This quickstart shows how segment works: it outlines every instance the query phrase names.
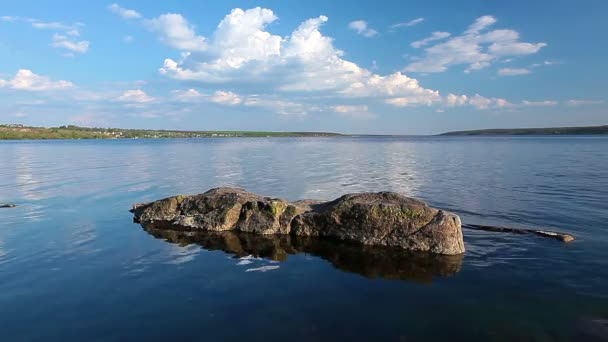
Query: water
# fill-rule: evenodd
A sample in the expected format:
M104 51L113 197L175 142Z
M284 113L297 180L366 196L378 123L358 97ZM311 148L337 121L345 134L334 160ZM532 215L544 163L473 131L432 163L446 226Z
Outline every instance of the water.
M0 335L4 341L70 340L109 341L181 339L216 340L417 340L424 339L547 340L605 340L608 334L608 137L471 137L363 138L311 138L10 142L0 142L0 202L15 202L18 208L0 210ZM303 198L332 199L346 192L396 190L460 214L465 223L548 228L573 233L578 239L570 245L538 237L465 230L466 256L457 259L423 258L357 249L347 245L310 244L290 253L271 255L297 242L249 240L247 248L237 253L216 241L155 235L132 223L130 204L182 193L197 193L220 185L236 185L258 193L294 200ZM264 254L266 244L281 247ZM251 251L266 258L243 257Z

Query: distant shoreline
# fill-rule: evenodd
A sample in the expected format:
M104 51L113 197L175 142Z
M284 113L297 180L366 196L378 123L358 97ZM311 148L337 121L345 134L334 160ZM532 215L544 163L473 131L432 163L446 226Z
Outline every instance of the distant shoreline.
M32 127L20 125L0 125L0 140L37 140L92 139L149 139L172 138L213 138L236 137L330 137L345 136L341 134L330 132L276 132L254 131L190 131L168 130L131 129L109 128L93 128L74 126L73 125L56 127Z
M82 127L73 125L56 127L35 127L16 124L0 124L0 141L5 140L68 140L93 139L102 140L135 139L208 138L255 138L278 137L415 137L446 137L469 136L559 136L608 135L608 125L599 126L577 127L533 128L499 129L490 129L459 131L454 131L433 135L357 134L346 134L331 132L289 132L255 131L194 131L139 129L101 128Z
M571 127L536 128L525 128L503 129L487 129L477 130L455 131L439 134L439 136L510 136L533 135L552 135L550 136L559 135L599 135L608 134L608 125L601 126Z

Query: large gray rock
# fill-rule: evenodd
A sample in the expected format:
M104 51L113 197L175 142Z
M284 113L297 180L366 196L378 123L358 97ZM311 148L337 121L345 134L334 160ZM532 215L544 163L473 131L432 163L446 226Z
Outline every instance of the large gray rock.
M311 236L353 241L366 245L395 246L409 250L424 251L452 255L461 254L465 251L460 219L457 215L430 207L421 201L390 192L349 194L330 202L323 202L306 200L289 203L285 200L260 196L237 188L216 188L199 195L187 196L176 196L145 204L135 204L133 209L135 220L143 225L152 225L165 229L187 231L238 231L261 234L289 234L299 236Z

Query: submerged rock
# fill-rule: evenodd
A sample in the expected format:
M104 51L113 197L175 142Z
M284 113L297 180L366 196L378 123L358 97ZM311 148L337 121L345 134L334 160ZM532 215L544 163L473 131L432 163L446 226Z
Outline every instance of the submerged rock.
M566 233L556 232L544 230L532 229L516 228L500 227L483 225L469 224L464 224L463 227L470 229L486 231L495 232L503 232L517 234L533 234L544 237L553 238L558 240L562 242L571 242L575 240L574 236Z
M329 202L307 201L288 202L281 199L260 196L237 188L216 188L199 195L170 197L146 204L137 204L133 206L134 220L144 226L154 226L177 231L210 231L214 232L235 231L267 235L278 234L306 237L310 236L352 241L365 245L398 247L405 249L451 255L461 254L465 251L460 219L457 215L430 207L423 202L392 192L350 194Z
M220 250L233 255L237 258L242 258L241 265L252 264L255 259L262 258L280 262L287 260L290 255L304 253L324 259L338 269L347 272L359 274L366 277L396 280L408 280L425 284L431 283L435 277L449 277L460 271L463 258L463 254L451 255L442 255L425 252L406 251L399 247L365 246L356 243L331 239L305 236L278 234L262 234L246 233L238 231L175 231L164 225L155 223L143 227L146 231L157 238L181 245L196 244L207 250Z

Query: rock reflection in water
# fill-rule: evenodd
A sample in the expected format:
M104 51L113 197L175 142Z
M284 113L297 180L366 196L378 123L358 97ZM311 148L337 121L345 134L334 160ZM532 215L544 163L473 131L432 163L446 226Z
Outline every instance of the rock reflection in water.
M338 269L345 271L359 274L369 278L379 278L397 280L408 280L420 283L430 283L434 277L447 277L455 274L461 270L463 255L456 255L450 256L407 251L397 248L366 246L349 242L287 235L263 235L231 231L217 232L209 231L191 232L170 230L151 226L144 226L144 230L157 238L182 245L197 244L208 250L220 250L238 257L252 256L264 258L276 261L286 261L290 254L304 253L319 257L329 262Z

